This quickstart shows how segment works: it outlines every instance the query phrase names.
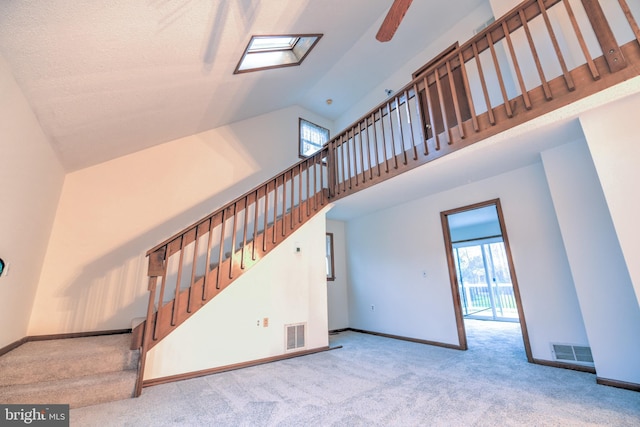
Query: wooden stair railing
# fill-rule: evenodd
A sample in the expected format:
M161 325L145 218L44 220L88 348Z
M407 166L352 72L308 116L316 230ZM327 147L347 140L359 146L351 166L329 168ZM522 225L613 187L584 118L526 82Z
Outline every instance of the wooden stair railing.
M609 9L618 7L635 39L617 41L597 0L565 0L526 0L465 43L454 49L426 69L419 71L411 82L332 139L329 143L331 198L341 198L574 102L640 74L640 29L626 0L607 1ZM584 35L592 31L596 34L603 56L593 58ZM582 54L584 61L570 69L565 58ZM553 22L564 20L560 34ZM575 7L582 7L584 13L574 13ZM586 15L588 19L575 18Z
M141 393L145 359L148 351L214 297L317 213L327 204L327 172L326 159L327 147L312 156L301 161L268 181L246 193L146 252L149 260L148 271L150 297L145 321L137 327L133 335L141 337L139 342L132 343L132 348L141 348L141 357L136 395Z
M339 199L574 102L640 74L640 29L626 0L618 0L619 13L626 20L633 38L629 40L617 40L597 0L541 0L526 0L462 45L454 48L423 70L419 70L410 83L336 136L317 154L300 162L148 251L150 297L146 319L134 332L134 337L142 337L131 345L142 350L136 396L141 393L146 352L225 288L321 209L329 199ZM594 59L584 35L585 31L593 31L604 54ZM569 69L566 58L580 50L585 61ZM557 73L553 78L548 65L538 54L543 51L551 54ZM566 20L560 35L549 17ZM574 41L574 52L562 51L569 38ZM580 20L574 12L576 4L584 10L579 15L589 18ZM547 48L541 47L541 39L547 40ZM537 80L532 84L531 69ZM606 6L614 7L612 0Z

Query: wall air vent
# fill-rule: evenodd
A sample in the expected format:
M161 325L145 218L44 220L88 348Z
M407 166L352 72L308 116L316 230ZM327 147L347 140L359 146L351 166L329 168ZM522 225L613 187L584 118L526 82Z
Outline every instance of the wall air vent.
M552 343L551 346L555 360L565 362L574 362L591 365L594 363L590 347L586 346L581 346L566 344L560 344Z
M285 345L286 351L289 351L304 348L306 344L305 341L306 325L304 322L299 324L285 325L285 335L286 341Z

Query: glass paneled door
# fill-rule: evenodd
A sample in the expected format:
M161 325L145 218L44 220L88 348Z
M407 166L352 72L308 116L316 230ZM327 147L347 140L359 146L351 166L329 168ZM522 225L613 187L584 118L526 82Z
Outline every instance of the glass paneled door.
M463 313L464 317L509 321L518 321L518 312L509 270L504 244L501 238L494 238L474 241L468 241L463 244L454 244L453 252Z

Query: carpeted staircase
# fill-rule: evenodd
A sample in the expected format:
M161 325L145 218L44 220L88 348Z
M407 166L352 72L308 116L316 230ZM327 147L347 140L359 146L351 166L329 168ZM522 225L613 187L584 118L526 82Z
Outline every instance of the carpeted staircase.
M28 342L0 357L0 403L7 404L15 403L42 404L69 404L71 408L92 405L105 402L131 398L135 387L139 354L130 350L131 334L119 334L102 336Z

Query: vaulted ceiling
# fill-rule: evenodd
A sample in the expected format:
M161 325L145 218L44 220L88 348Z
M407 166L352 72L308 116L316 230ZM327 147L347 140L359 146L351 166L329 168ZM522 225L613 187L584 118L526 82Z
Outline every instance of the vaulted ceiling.
M380 83L400 65L422 50L463 16L488 0L414 1L393 40L387 43L376 42L375 34L393 0L102 0L69 0L43 1L5 0L0 3L0 52L7 62L64 166L69 172L158 144L292 105L300 105L333 121ZM267 35L288 33L323 33L323 38L301 66L236 75L233 71L251 35ZM325 102L329 97L334 101L330 106Z

